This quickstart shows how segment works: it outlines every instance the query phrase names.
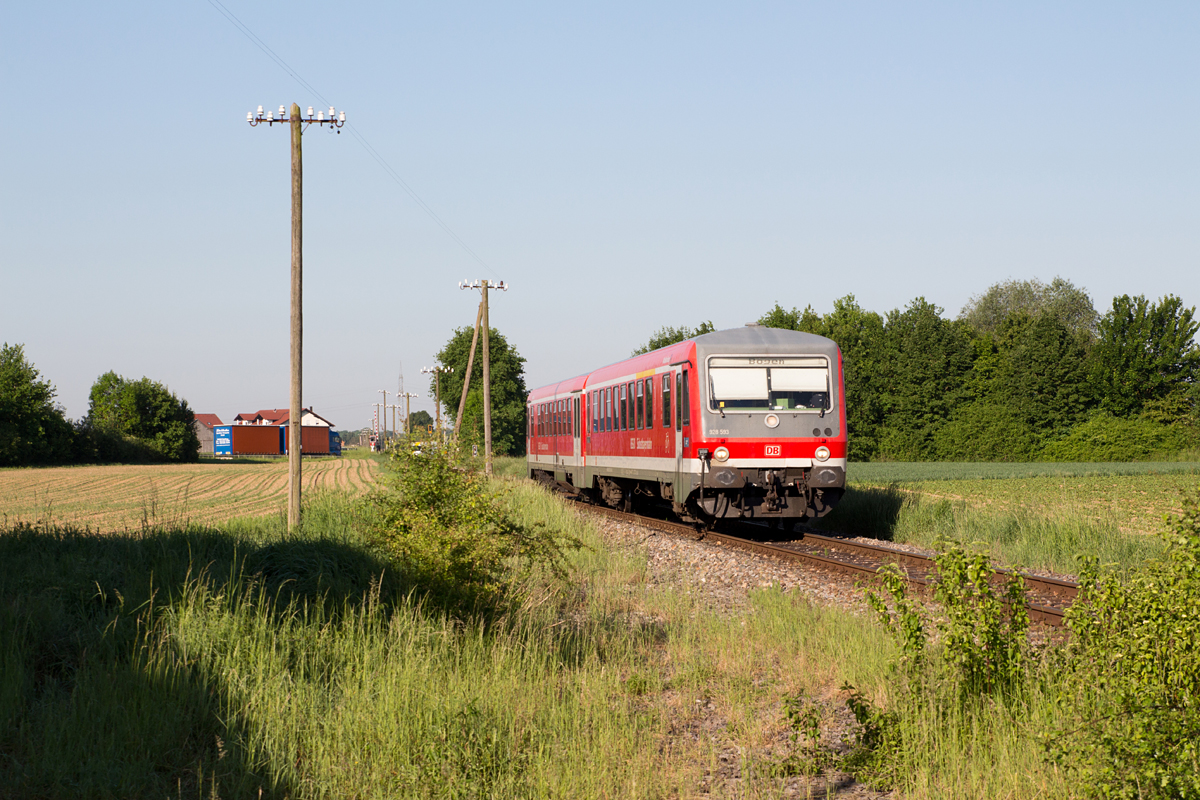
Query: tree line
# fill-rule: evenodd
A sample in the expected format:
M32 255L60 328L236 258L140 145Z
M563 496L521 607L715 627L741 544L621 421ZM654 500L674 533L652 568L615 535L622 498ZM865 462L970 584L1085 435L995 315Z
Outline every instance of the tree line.
M830 312L819 314L812 307L785 309L778 303L757 320L760 325L814 333L833 339L842 349L845 373L850 459L855 460L930 461L1119 461L1178 456L1200 447L1200 351L1194 337L1200 325L1194 318L1195 309L1171 294L1153 302L1142 296L1121 295L1100 315L1086 291L1059 277L1047 285L1037 280L1000 282L972 298L954 320L922 296L884 315L861 308L852 294L835 301ZM661 328L639 353L711 330L711 323L702 323L697 330Z
M91 388L88 414L79 420L70 420L56 401L56 389L27 358L21 344L0 347L0 466L82 463L126 463L198 460L200 444L194 428L194 414L185 400L170 392L165 386L146 377L137 380L127 379L111 371L100 376Z

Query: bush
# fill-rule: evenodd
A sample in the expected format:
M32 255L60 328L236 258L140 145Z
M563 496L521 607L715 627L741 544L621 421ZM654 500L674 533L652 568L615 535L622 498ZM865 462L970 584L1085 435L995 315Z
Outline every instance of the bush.
M1167 552L1122 583L1114 572L1101 573L1093 560L1081 570L1079 595L1067 617L1073 635L1063 661L1062 704L1067 712L1065 723L1043 739L1053 760L1078 777L1077 785L1094 798L1200 798L1200 494L1185 498L1183 516L1168 520Z
M439 602L464 610L497 606L510 597L521 578L536 566L558 577L565 577L565 550L581 546L577 539L551 531L538 522L530 526L518 520L507 505L505 493L480 474L464 468L445 450L432 448L418 454L396 449L389 457L388 469L380 481L383 487L368 499L377 512L375 525L378 538L410 578Z
M1033 461L1040 445L1040 438L1035 430L1013 409L1007 406L974 402L959 407L945 424L934 433L934 450L939 460L972 462L987 461Z
M99 377L91 389L89 412L81 427L90 430L92 442L84 445L91 448L99 461L125 461L127 452L130 460L198 461L200 445L194 426L194 415L186 400L179 398L163 385L144 377L138 380L129 380L111 371Z
M850 694L847 703L858 724L855 745L844 761L845 769L860 777L883 785L899 785L930 758L923 748L931 719L942 728L950 727L967 739L981 716L999 708L1017 714L1027 685L1029 658L1027 638L1028 625L1023 578L1016 574L999 595L990 582L992 572L987 557L952 544L936 558L938 578L934 596L942 609L936 621L907 595L904 573L894 564L879 571L886 598L870 591L866 599L897 643L901 655L891 665L897 678L894 701L888 710L877 707L851 684L842 687Z
M1179 451L1187 445L1187 436L1181 428L1144 418L1119 418L1106 413L1101 413L1074 427L1066 437L1046 444L1039 460L1050 461L1088 462L1144 460L1156 454Z

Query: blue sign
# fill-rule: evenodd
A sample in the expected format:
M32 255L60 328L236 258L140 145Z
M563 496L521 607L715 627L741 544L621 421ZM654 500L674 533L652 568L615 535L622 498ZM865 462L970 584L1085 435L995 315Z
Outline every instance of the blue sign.
M214 438L214 455L232 455L232 433L231 426L216 426L213 428Z

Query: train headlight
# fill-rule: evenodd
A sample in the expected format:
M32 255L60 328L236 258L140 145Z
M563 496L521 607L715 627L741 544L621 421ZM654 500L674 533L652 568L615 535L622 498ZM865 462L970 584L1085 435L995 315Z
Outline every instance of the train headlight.
M767 414L764 421L766 426L769 428L776 428L779 424L779 419L778 415L772 414Z
M830 451L828 447L822 445L816 449L815 454L816 461L826 461L830 456Z
M713 457L716 460L720 462L725 462L729 456L729 452L727 448L723 446L719 446L714 450Z

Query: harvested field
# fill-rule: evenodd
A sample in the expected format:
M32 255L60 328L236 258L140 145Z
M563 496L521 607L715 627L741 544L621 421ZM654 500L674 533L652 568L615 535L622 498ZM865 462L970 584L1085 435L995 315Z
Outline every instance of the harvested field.
M213 462L193 464L151 465L116 465L0 470L0 519L6 527L18 522L70 523L103 531L126 530L163 524L212 523L227 519L282 513L286 503L287 461L282 460L266 463ZM372 482L377 463L365 458L328 458L303 462L304 491L320 488L360 490Z

